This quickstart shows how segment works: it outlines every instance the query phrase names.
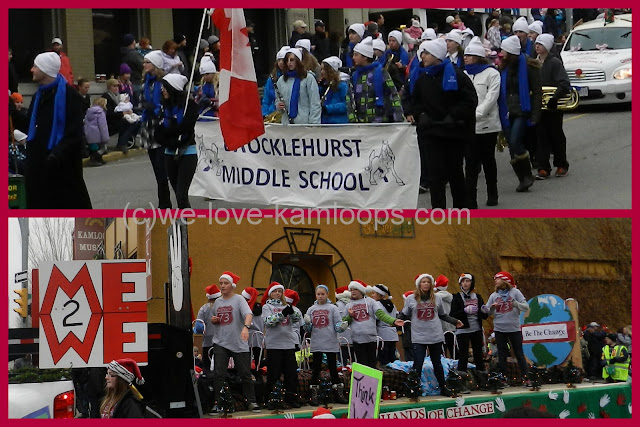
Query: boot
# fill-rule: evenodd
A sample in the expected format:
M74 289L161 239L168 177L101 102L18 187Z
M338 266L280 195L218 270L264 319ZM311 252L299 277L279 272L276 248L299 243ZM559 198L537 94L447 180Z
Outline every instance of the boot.
M301 407L301 403L298 395L294 393L285 392L286 399L286 403L293 408L299 408Z
M488 371L477 371L477 376L479 389L483 391L487 391L489 390L487 382L488 378Z
M446 386L441 386L440 389L440 395L446 397L454 397L454 392Z
M318 398L319 392L319 386L317 385L310 385L310 396L311 394L310 401L310 405L313 406L318 406L319 404Z
M498 205L498 194L497 185L493 185L489 186L488 184L487 189L487 198L486 205L489 206L494 206Z
M511 161L512 167L518 178L520 182L516 190L518 192L526 192L533 184L535 180L531 171L531 166L529 158L529 153L525 152L524 154L514 157Z
M470 391L466 384L469 384L469 374L465 371L459 371L459 373L463 380L463 383L461 387L460 392L462 394L470 394Z
M333 384L332 388L334 389L334 402L336 403L343 404L347 404L349 400L345 397L344 390L344 384L340 383L338 384Z

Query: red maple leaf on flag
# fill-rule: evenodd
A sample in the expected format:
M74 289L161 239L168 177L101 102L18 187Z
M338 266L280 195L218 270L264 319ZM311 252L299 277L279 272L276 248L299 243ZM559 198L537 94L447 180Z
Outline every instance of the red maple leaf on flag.
M578 406L577 413L582 413L586 411L587 409L587 407L585 403L583 403Z

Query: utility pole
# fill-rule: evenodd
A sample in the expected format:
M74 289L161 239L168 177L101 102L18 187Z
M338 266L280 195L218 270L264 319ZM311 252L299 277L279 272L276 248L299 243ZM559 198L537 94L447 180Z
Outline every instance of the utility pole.
M565 19L566 23L566 31L568 35L571 31L573 27L574 22L573 13L573 9L571 8L567 8L565 9L566 13Z
M17 218L20 226L22 245L22 270L28 272L28 258L29 236L29 222L28 218ZM22 327L29 327L30 320L28 315L22 319ZM27 280L22 282L22 289L27 289L28 294L29 281Z

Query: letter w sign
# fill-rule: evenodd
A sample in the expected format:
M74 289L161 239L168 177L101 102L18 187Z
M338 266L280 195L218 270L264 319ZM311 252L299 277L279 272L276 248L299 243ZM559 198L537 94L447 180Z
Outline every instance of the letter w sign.
M115 260L111 261L89 261L43 262L39 267L37 288L39 297L39 339L40 368L98 367L104 366L114 359L130 358L145 366L148 360L146 264L144 260Z

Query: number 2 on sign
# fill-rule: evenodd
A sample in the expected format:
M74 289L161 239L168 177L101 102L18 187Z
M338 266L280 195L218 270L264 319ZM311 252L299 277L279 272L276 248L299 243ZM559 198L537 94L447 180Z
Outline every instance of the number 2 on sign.
M75 304L75 310L74 310L63 318L63 326L65 327L80 326L84 324L82 322L66 323L69 318L77 313L79 309L79 303L72 299L68 301L62 306L66 307L70 304Z

